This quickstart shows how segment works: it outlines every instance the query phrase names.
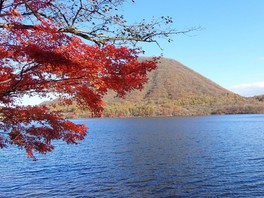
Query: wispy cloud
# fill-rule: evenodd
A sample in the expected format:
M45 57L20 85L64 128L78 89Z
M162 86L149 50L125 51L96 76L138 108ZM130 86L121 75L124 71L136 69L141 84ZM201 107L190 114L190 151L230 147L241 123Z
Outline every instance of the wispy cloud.
M257 59L260 61L264 61L264 56L260 57Z
M238 85L231 86L229 89L231 91L240 95L245 96L250 96L263 95L264 93L264 81L260 81L262 82L246 83Z

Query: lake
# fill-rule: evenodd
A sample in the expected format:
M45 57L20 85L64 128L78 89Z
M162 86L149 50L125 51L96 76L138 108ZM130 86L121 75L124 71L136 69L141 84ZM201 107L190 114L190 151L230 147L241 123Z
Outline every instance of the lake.
M227 115L223 116L209 116L181 118L144 118L122 119L78 119L73 121L77 123L86 123L89 127L89 133L84 141L77 145L70 145L60 142L56 142L56 149L45 156L37 155L38 161L27 159L24 151L13 148L0 150L0 197L176 197L231 197L242 196L246 197L259 196L264 196L264 115Z

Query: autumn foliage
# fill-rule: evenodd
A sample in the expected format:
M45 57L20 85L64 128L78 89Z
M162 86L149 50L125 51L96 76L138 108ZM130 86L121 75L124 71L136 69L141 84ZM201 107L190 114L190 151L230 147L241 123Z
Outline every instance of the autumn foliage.
M79 4L80 11L72 10L73 16L63 15L71 10L66 10L62 1L44 0L0 0L0 147L3 148L9 145L15 145L26 150L29 157L34 157L33 152L34 150L45 154L53 149L52 140L62 140L68 143L74 143L83 139L87 132L87 126L75 124L67 120L62 119L59 112L49 112L45 106L20 106L19 101L25 95L45 97L50 93L55 94L60 100L60 104L69 105L74 100L82 108L91 110L96 116L100 116L103 109L103 103L102 98L109 89L116 91L118 95L122 97L128 92L134 89L141 89L146 79L147 72L152 70L156 67L155 60L139 62L138 57L139 50L135 48L129 48L122 45L116 45L105 37L101 39L98 31L98 41L93 37L76 31L73 26L82 18L82 22L85 22L85 13L80 15L82 8ZM100 11L107 5L118 6L121 1L112 1L88 1L87 9L95 5L88 2L93 2L101 6ZM85 3L86 1L69 1L67 5L69 9L70 5L79 2ZM132 40L125 32L123 39ZM115 37L114 41L123 38ZM71 26L67 23L71 20ZM101 28L101 32L106 30Z

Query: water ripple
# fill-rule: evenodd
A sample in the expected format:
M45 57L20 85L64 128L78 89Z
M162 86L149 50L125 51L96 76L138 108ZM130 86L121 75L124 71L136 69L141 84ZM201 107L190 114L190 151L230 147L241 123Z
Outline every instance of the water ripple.
M104 119L74 120L78 122L84 122L91 128L88 136L81 144L74 146L67 145L61 142L57 142L58 146L54 152L44 156L38 156L39 160L34 162L25 158L23 151L12 149L3 149L0 153L0 197L141 197L255 197L264 195L264 146L264 116L238 115L234 116L215 116L184 118L169 118L163 119L157 118L143 119Z

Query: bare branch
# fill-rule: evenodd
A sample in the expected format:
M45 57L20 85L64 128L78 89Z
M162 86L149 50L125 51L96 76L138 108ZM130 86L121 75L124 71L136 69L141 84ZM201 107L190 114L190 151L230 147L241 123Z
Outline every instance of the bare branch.
M74 26L75 22L79 15L79 14L83 8L83 5L82 0L80 0L80 6L74 17L72 21L72 26Z
M4 0L0 0L0 16L1 14L3 7Z
M58 11L63 18L65 23L68 25L66 26L70 26L70 24L67 18L63 12L60 8L61 7L59 7L54 4L50 2L49 4L54 8L57 10L58 10Z
M32 12L37 19L39 19L40 16L39 15L31 6L26 0L23 0L24 3L27 8L32 11Z

